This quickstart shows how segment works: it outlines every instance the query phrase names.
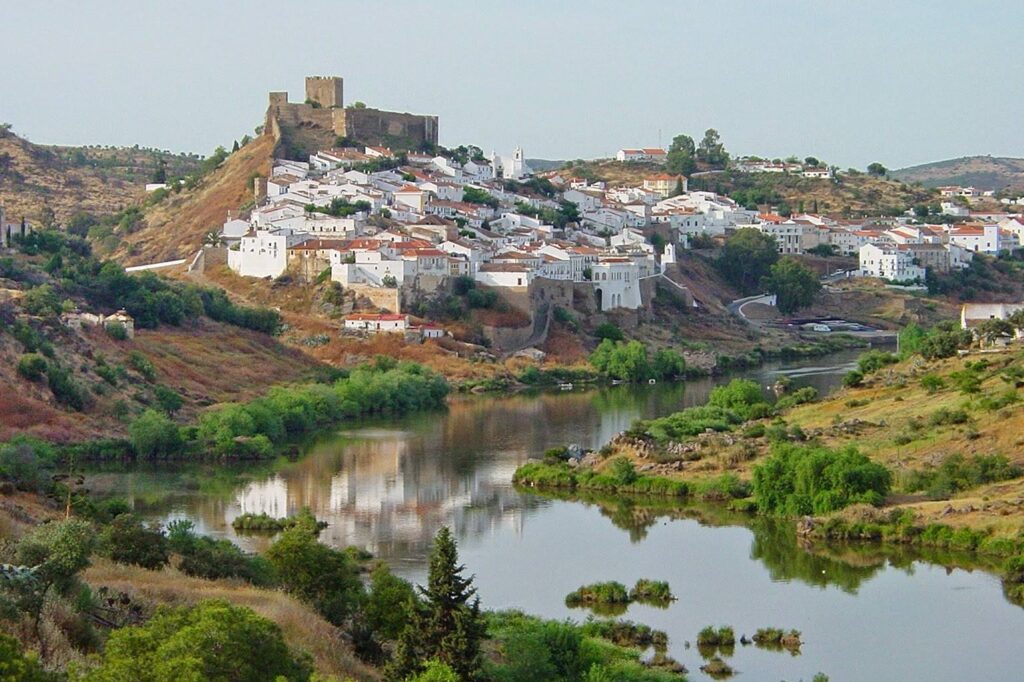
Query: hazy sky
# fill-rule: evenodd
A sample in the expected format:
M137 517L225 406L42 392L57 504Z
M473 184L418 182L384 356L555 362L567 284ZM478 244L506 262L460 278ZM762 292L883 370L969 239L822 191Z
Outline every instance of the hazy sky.
M439 115L441 144L471 143L505 152L520 144L528 157L575 158L607 155L624 146L666 145L681 131L698 139L707 127L716 127L733 154L817 156L835 165L862 167L876 159L891 168L975 153L1024 157L1024 50L1020 49L1024 1L947 1L633 0L410 1L406 0L233 2L176 0L172 2L3 0L0 51L0 119L39 143L140 145L206 153L249 132L262 121L268 90L287 90L301 102L306 74L343 75L347 102L359 100L380 108Z

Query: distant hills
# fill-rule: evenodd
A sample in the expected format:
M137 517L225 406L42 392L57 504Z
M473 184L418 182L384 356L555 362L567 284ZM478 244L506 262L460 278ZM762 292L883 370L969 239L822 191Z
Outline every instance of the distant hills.
M526 159L526 162L529 167L536 172L544 172L560 168L565 165L565 161L559 160L535 159Z
M1024 190L1024 159L1016 158L985 156L969 156L904 168L890 172L890 176L908 183L918 182L927 187L936 187L946 185L972 186L984 190L1001 190L1007 188Z

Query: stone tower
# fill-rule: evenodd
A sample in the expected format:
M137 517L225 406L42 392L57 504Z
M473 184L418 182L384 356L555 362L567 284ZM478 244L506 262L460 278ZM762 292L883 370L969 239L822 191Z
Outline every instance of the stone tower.
M324 108L343 108L343 78L334 76L310 76L305 79L306 100L317 103Z

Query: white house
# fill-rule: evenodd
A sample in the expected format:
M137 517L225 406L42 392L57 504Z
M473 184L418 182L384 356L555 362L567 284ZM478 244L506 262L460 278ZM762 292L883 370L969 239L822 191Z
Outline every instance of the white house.
M619 308L636 309L642 305L640 289L640 272L635 262L625 257L604 257L592 266L592 278L601 312Z
M522 264L498 263L484 263L479 266L474 278L478 284L487 286L517 288L527 288L534 278L534 272Z
M623 162L664 162L667 156L665 150L658 148L644 148L642 149L620 149L616 154L616 160Z
M986 224L981 226L966 226L952 230L949 234L949 243L954 244L970 251L989 254L996 254L1005 249L1012 250L1018 245L1012 234L1002 232L997 224Z
M1008 318L1015 312L1024 308L1024 303L1011 304L1003 303L964 303L961 310L961 325L964 330L991 319L997 319L1004 320ZM1018 337L1021 331L1018 330Z
M409 327L409 320L408 316L400 314L376 313L354 313L347 316L344 321L344 329L354 331L364 331L372 333L398 333L405 332Z
M273 231L257 231L248 233L240 239L238 247L228 249L228 266L239 275L247 277L278 277L284 273L287 267L287 249L308 239L310 235L289 230L277 230Z
M860 248L859 255L860 275L868 277L876 277L896 282L913 281L924 281L926 275L925 268L914 264L912 255L909 251L900 249L895 245L877 243L864 245Z

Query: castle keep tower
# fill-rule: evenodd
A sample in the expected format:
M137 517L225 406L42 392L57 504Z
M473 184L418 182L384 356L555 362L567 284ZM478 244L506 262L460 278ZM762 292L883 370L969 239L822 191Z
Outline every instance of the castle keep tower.
M334 76L310 76L305 79L306 100L317 103L324 108L343 108L343 78Z

